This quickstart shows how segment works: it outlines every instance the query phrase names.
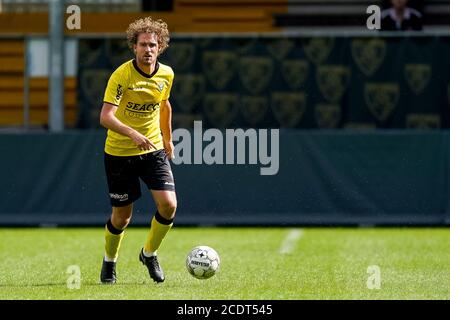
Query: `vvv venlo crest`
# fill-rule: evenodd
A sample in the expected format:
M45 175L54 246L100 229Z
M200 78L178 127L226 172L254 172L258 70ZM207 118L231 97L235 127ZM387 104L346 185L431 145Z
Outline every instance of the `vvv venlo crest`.
M202 63L203 67L203 71L207 78L214 88L221 90L225 88L229 83L232 79L235 74L237 65L237 56L235 53L228 51L206 51L203 55Z
M395 109L397 105L399 98L399 85L396 83L366 83L364 91L364 97L368 108L373 115L377 120L381 122L385 122L390 116Z
M350 79L351 73L349 68L345 66L341 65L322 65L317 68L316 75L316 79L319 89L323 96L327 101L332 103L336 103L340 101L348 86Z

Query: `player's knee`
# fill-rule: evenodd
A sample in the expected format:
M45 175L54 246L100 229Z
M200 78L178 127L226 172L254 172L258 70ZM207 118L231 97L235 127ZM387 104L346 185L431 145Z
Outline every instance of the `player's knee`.
M159 212L164 218L169 219L173 219L175 216L175 214L177 206L177 201L172 199L159 203L158 206L158 210Z
M128 226L128 225L130 222L131 218L123 218L120 220L121 228L124 229Z
M132 205L128 205L130 206L120 207L113 207L113 213L112 211L111 221L114 227L122 230L126 228L130 222L132 214Z
M126 228L130 222L131 218L131 217L126 218L126 217L115 216L113 215L111 219L111 222L113 226L117 229L122 230Z

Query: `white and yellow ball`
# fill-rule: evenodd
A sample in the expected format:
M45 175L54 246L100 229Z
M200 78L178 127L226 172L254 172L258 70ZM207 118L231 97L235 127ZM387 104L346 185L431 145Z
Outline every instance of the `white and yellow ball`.
M220 258L217 252L212 248L208 246L197 246L190 251L186 258L186 265L187 269L191 275L198 279L207 279L211 277L216 274L219 270L220 264Z

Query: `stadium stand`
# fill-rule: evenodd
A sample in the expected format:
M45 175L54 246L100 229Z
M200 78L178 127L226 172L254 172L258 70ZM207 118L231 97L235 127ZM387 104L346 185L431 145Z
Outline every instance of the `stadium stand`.
M366 9L369 5L378 5L382 7L386 6L388 1L364 0L289 0L288 5L288 11L283 13L274 13L274 17L275 25L281 27L333 27L348 27L364 25L367 18ZM432 26L448 26L450 23L450 0L430 0L420 5L418 1L410 1L416 7L423 8L425 25Z
M66 4L68 5L75 4L83 7L83 12L138 12L140 8L140 0L76 0ZM39 0L1 0L3 12L25 13L48 12L48 5L47 1Z
M194 32L278 32L298 28L306 32L311 28L341 28L364 25L366 17L365 10L369 4L383 4L383 1L367 0L173 0L173 11L157 12L151 14L167 21L173 33ZM25 62L24 57L24 35L45 35L48 31L48 2L40 0L0 0L1 7L0 22L1 47L0 54L0 92L5 97L0 105L0 125L20 125L23 120L23 88ZM107 34L122 34L130 21L150 14L142 11L142 2L138 0L80 0L70 2L80 6L83 13L81 30L66 30L66 35ZM44 78L32 78L29 84L30 112L31 124L45 127L47 122L48 80ZM429 0L424 4L425 23L427 27L437 26L441 29L450 25L450 0ZM76 90L76 79L68 77L66 81L66 117L67 125L72 126L75 120Z
M4 98L0 104L0 126L18 126L24 123L24 94L25 46L24 37L28 35L45 35L48 31L48 1L28 0L2 0L1 4L0 27L1 45L0 58L0 92ZM273 26L272 13L286 11L286 1L268 0L224 1L220 0L216 1L180 0L174 2L174 10L170 12L158 12L157 16L168 22L172 32L257 32L279 31ZM66 34L86 34L123 33L130 21L149 14L141 12L141 1L135 0L106 1L102 0L81 0L70 2L80 6L83 13L81 30L66 30ZM46 128L48 121L48 78L31 78L29 84L30 125ZM65 116L66 124L69 128L74 125L76 116L76 79L72 77L66 77L65 84Z
M25 79L24 75L25 69L25 47L23 39L0 39L0 94L2 98L0 101L0 125L17 126L23 124L24 118L24 87ZM29 79L29 87L30 125L35 126L46 126L48 119L48 79L45 77L35 77ZM70 126L74 124L76 117L76 79L73 77L67 77L65 81L65 117L66 123Z

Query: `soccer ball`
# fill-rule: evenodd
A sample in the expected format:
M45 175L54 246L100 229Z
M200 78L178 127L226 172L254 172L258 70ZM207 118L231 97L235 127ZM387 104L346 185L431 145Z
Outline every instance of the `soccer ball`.
M207 279L213 276L219 270L220 262L220 258L217 252L213 248L206 246L197 246L190 251L186 258L186 265L187 269L191 275L198 279Z

